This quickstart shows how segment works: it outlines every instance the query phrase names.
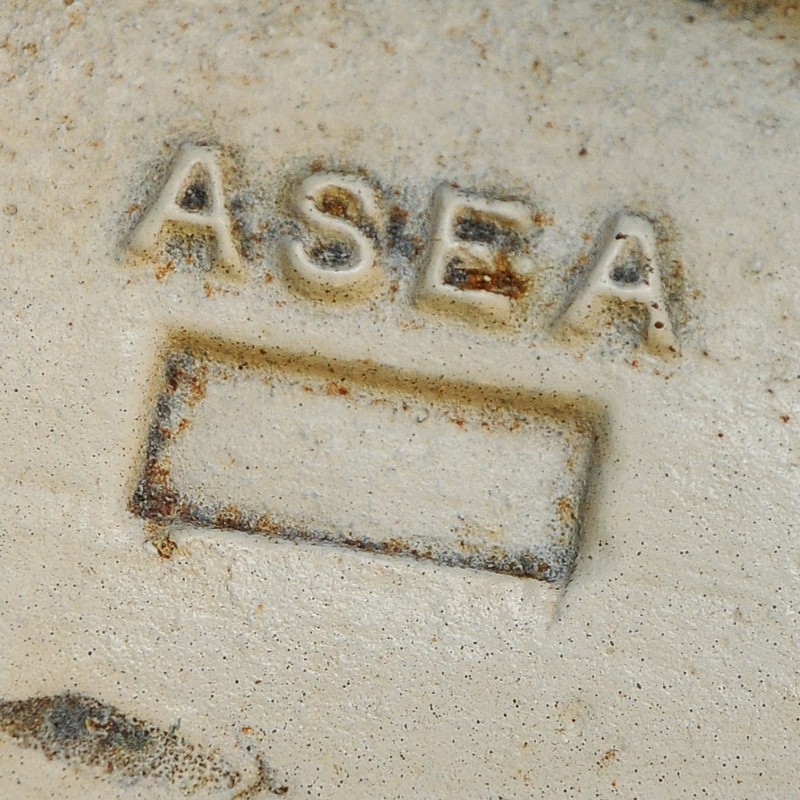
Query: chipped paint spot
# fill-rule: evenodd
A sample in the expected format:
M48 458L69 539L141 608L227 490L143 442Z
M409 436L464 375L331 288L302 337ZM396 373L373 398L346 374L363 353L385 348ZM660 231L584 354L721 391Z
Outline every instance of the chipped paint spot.
M82 694L68 692L58 695L0 701L0 730L22 747L40 750L48 760L57 759L94 768L118 781L134 781L149 779L172 783L182 794L191 794L200 789L231 789L241 782L242 776L215 751L188 742L181 737L123 713L118 708Z
M40 751L48 760L60 760L73 765L80 765L94 769L98 777L129 785L144 781L169 784L182 796L190 796L201 790L210 791L236 790L230 800L246 800L263 796L264 791L281 796L288 794L288 786L279 780L263 758L257 755L252 769L247 776L232 766L214 749L192 743L177 734L178 724L165 731L152 724L127 715L116 707L84 694L66 692L58 695L32 697L21 700L0 700L0 731L21 747Z

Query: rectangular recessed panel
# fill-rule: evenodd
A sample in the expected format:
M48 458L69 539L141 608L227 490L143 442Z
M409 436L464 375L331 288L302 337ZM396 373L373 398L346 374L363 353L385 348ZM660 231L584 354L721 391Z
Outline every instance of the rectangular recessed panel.
M386 554L398 554L559 583L567 580L575 559L595 437L587 412L576 401L545 404L534 396L401 374L378 366L326 362L196 343L173 348L166 357L164 378L156 404L144 468L132 501L133 511L162 525L180 521L202 526L339 544Z

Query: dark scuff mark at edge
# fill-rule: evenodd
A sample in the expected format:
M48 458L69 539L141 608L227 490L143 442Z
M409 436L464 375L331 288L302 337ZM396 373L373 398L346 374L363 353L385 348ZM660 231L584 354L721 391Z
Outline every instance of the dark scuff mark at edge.
M142 780L153 780L172 784L186 797L201 789L222 790L239 788L244 780L242 774L226 762L216 750L189 743L171 730L165 731L149 723L127 715L117 708L84 694L67 692L56 695L31 697L23 700L0 700L0 730L22 747L39 751L49 760L58 760L94 768L103 775L128 784ZM255 797L254 791L266 789L274 794L285 795L289 788L273 784L271 772L260 757L257 761L258 779L254 785L244 787L234 797Z

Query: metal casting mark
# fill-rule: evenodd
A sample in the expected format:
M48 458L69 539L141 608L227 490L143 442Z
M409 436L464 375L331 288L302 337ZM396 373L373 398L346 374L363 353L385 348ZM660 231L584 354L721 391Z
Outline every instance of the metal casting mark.
M148 522L152 542L165 558L175 550L168 531L175 523L349 547L385 555L399 555L566 585L576 561L592 476L597 467L600 415L590 397L542 399L542 392L513 393L496 386L440 380L391 368L235 343L173 330L164 342L162 368L141 469L129 508ZM153 264L159 282L178 271L202 277L209 299L215 292L211 279L245 290L255 277L257 248L273 247L262 283L276 283L298 302L358 308L383 297L400 295L421 312L513 337L536 305L558 309L545 327L568 342L608 341L658 359L678 359L681 316L681 275L661 252L658 225L644 216L625 212L614 215L597 241L593 257L553 289L547 304L537 274L536 247L550 216L522 199L484 196L447 183L433 188L429 213L416 220L365 175L312 169L292 182L269 209L230 193L231 176L224 151L216 147L192 145L182 148L154 200L140 206L125 248L130 257ZM259 230L252 220L261 213L266 221Z

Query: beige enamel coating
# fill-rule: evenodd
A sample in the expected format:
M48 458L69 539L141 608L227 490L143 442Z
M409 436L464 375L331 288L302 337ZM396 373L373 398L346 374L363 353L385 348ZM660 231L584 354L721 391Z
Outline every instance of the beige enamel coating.
M798 303L800 102L795 29L735 19L690 2L368 3L76 3L4 4L0 75L3 122L0 214L3 337L0 566L0 698L9 701L76 691L205 749L240 773L231 787L210 781L193 796L342 798L787 798L796 795L800 741L798 689L800 326ZM393 556L182 525L171 534L178 549L163 559L129 503L141 469L167 339L183 333L453 381L588 403L602 424L576 568L563 591L529 579ZM408 211L421 246L397 282L342 303L309 297L291 286L279 259L279 199L314 172L317 159L325 172L365 178ZM444 184L528 205L546 218L536 240L530 313L498 325L416 303L419 276L429 262L435 191ZM612 220L622 211L655 221L665 263L682 265L680 357L667 359L645 346L613 345L561 323L569 301ZM170 267L164 253L134 253L129 238L166 183L184 144L223 148L225 197L239 197L244 237L265 237L241 256L243 276ZM186 785L152 774L133 782L99 767L50 759L0 730L0 797L11 798L181 798ZM479 484L483 464L464 460L465 480ZM81 737L108 737L91 719ZM272 770L259 784L259 762Z

